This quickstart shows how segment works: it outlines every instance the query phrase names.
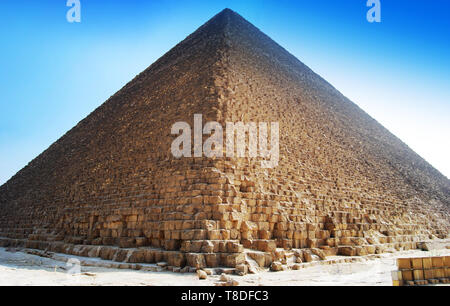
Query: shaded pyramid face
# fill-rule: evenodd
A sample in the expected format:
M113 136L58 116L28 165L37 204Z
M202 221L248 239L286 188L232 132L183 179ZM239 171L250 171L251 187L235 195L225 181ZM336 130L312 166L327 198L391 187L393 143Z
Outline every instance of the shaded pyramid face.
M450 182L403 143L293 56L237 14L225 9L138 76L18 173L0 189L0 245L20 245L80 255L99 256L120 261L151 262L166 260L173 266L235 266L245 262L244 251L265 267L277 259L276 248L299 249L297 255L310 249L319 254L361 255L389 250L416 248L417 242L433 238L447 238L450 227ZM185 121L194 127L194 114L203 114L203 123L215 121L225 126L226 122L279 122L280 156L278 167L264 169L257 158L240 158L172 157L171 145L176 136L171 134L172 124ZM124 256L121 248L137 248L131 256Z

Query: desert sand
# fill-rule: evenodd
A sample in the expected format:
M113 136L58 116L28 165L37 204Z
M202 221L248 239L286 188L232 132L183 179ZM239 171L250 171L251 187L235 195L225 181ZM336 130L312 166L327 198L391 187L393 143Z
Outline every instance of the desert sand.
M22 250L0 248L0 286L18 285L23 286L34 286L38 285L51 286L170 286L174 285L187 286L215 286L219 281L220 275L211 275L205 280L199 280L195 273L175 273L167 271L159 272L141 271L122 269L116 269L94 266L81 266L81 274L70 274L71 266L62 260L57 260L29 254ZM439 250L430 252L418 251L408 251L391 254L383 254L376 258L359 258L360 262L332 264L328 265L317 265L299 270L293 270L278 272L264 272L242 276L231 275L230 277L238 281L239 285L256 286L320 286L324 285L345 286L392 286L391 271L396 270L395 258L400 257L450 255L450 250ZM65 255L61 254L59 258L74 258L83 262L84 258ZM108 262L98 259L98 266Z

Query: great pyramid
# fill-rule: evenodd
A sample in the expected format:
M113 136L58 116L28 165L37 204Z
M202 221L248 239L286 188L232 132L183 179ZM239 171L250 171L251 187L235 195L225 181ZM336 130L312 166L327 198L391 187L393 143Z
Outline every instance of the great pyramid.
M448 238L450 226L450 182L416 153L305 65L236 13L227 8L198 29L134 79L35 159L0 188L0 246L19 246L120 261L149 263L164 261L175 267L236 267L244 263L247 254L263 267L282 257L282 248L308 260L308 254L324 255L362 255L417 248L420 241ZM203 114L203 122L280 122L280 158L278 167L266 169L254 158L173 157L170 149L175 136L170 133L174 122L187 122L194 126L194 114Z

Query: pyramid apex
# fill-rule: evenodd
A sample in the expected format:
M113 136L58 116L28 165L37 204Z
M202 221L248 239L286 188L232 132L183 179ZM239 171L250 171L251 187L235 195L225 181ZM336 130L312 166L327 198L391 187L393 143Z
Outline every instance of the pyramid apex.
M219 14L238 14L232 10L230 8L226 8L222 10Z
M236 12L232 10L229 8L225 8L212 18L213 19L218 19L216 18L222 19L220 18L225 18L229 20L236 19L236 16L238 19L242 19L246 20L243 17Z

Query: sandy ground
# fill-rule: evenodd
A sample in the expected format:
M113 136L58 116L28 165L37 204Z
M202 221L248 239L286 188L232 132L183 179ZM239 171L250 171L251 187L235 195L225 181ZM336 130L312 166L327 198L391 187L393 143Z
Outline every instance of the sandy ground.
M199 280L196 274L187 273L185 274L169 272L154 272L114 269L98 267L81 267L81 274L72 274L74 266L62 261L37 256L18 251L8 251L4 248L0 248L0 286L20 285L35 286L33 285L56 286L74 285L85 286L117 286L121 285L144 286L169 286L173 285L188 286L214 286L219 280L219 276L209 276L207 280ZM368 286L392 286L391 271L396 270L395 258L399 257L432 256L450 255L450 249L429 252L417 251L410 251L392 254L383 254L381 258L367 260L356 263L345 263L329 265L319 265L302 269L279 272L264 272L257 274L249 274L242 277L230 276L242 285L253 286L319 286L326 285L355 286L359 285ZM83 258L70 256L73 258L82 260Z

